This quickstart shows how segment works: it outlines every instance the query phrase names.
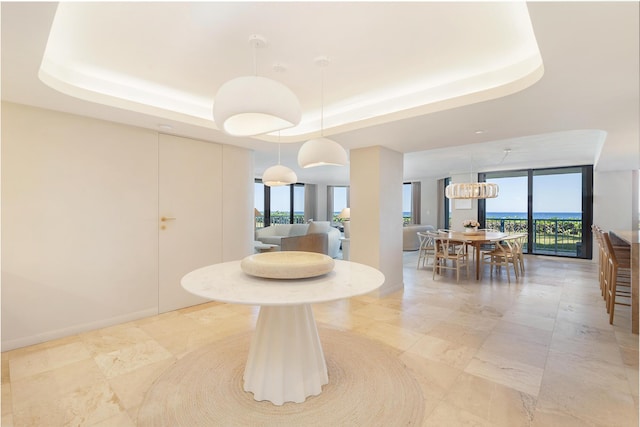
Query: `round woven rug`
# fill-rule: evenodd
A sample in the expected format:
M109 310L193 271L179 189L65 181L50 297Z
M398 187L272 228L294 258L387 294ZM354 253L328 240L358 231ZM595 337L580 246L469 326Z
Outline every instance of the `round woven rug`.
M287 403L277 406L265 401L254 401L252 393L243 391L242 380L251 334L236 335L211 344L180 359L158 378L147 393L138 413L137 426L344 426L412 426L421 424L424 410L424 399L419 385L397 356L397 350L350 332L321 328L319 332L328 368L329 384L323 386L321 395L308 397L304 403Z

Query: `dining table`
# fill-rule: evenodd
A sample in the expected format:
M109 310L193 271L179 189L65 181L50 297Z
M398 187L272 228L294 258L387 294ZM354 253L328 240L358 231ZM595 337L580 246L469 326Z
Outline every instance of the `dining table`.
M493 231L477 230L479 231L464 232L454 231L444 232L447 238L454 241L458 241L473 246L475 249L475 270L476 280L480 280L480 254L482 245L502 240L509 236L507 233Z

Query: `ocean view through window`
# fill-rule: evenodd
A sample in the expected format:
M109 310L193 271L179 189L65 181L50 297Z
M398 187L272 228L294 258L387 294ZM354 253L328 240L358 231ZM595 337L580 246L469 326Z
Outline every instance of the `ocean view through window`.
M511 234L526 234L528 238L525 247L526 253L585 258L591 258L591 237L590 228L592 213L592 166L587 166L485 173L481 178L500 186L500 194L499 198L479 201L479 218L483 227L496 229Z
M274 224L304 223L304 184L294 184L283 186L272 187L266 186L259 180L255 180L254 185L254 208L260 213L256 215L255 225L257 229Z

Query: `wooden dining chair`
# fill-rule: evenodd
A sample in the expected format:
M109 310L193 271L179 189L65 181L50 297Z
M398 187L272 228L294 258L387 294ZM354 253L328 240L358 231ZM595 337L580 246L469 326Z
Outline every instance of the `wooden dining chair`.
M433 260L433 264L435 264L435 246L434 233L426 232L416 232L419 240L419 249L418 256L417 269L421 268L421 264L424 269L428 264L429 259L432 258Z
M435 254L433 272L433 279L435 279L436 272L442 275L442 269L456 270L456 281L459 282L460 270L462 267L466 267L467 279L469 276L469 269L468 254L466 250L466 246L463 242L452 240L441 235L434 235L435 247ZM452 265L448 265L448 261L452 261Z
M527 238L527 234L514 234L513 237L512 246L512 250L514 254L515 267L519 269L519 275L524 275L525 269L524 244Z
M506 275L510 284L510 266L512 266L516 280L519 278L519 267L517 264L517 254L514 248L514 236L509 236L501 241L494 242L495 246L491 251L482 251L480 263L481 261L483 272L485 264L490 266L491 278L493 275L493 270L501 271L502 267L506 267Z

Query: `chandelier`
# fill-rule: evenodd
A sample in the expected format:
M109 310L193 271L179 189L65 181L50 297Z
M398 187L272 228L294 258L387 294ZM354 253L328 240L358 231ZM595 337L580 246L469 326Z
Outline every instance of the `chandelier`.
M445 190L446 197L450 199L481 199L494 198L498 197L499 188L497 184L482 182L475 183L453 183L448 185Z
M494 198L498 197L499 189L498 184L483 182L472 182L473 161L471 158L470 163L470 182L464 183L450 183L445 189L445 196L450 199L481 199ZM502 160L504 160L511 150L509 149L505 149L505 154Z

